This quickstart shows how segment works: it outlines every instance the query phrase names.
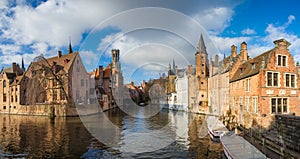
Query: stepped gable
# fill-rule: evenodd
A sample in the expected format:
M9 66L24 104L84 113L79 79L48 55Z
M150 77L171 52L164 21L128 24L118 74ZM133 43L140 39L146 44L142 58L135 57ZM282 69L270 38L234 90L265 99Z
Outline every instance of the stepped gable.
M240 80L254 75L259 73L261 69L264 69L269 60L270 54L273 53L274 49L272 49L268 51L259 55L254 58L249 60L241 65L237 71L236 71L234 75L230 81L230 82L234 82ZM264 63L266 64L263 64Z

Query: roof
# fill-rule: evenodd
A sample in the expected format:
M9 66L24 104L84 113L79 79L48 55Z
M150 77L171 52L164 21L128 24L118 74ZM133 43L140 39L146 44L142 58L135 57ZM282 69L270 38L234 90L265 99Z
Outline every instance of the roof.
M56 56L52 57L46 59L46 62L45 60L41 60L36 62L32 62L33 67L34 66L38 64L49 65L53 66L54 64L56 65L58 70L56 71L61 71L62 69L66 72L68 72L72 65L75 59L75 58L78 54L78 52L74 53L68 54L65 54L60 57Z
M13 79L17 76L16 75L15 73L5 72L6 75L8 79Z
M226 57L221 61L220 61L218 65L219 66L214 66L214 62L213 64L214 67L217 67L218 70L215 72L213 72L212 76L214 76L218 74L222 74L228 72L232 67L234 63L239 58L240 54L239 53L236 57L232 57L231 55L227 57ZM213 62L215 61L211 61Z
M5 72L13 73L13 67L11 65L10 67L4 68L3 69L4 73Z
M196 50L200 53L207 53L206 48L203 37L203 35L201 34L197 49L199 50Z
M270 55L274 50L275 49L272 49L254 58L249 60L242 64L239 68L235 73L231 79L230 82L234 82L245 78L250 77L259 73L262 68L263 70L266 66L266 63L268 63Z
M110 78L112 69L109 67L110 68L105 68L104 70L103 77L106 78Z

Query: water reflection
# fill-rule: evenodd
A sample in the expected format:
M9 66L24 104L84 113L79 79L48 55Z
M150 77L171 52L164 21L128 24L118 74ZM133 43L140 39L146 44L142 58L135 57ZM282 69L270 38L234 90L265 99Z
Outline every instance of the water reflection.
M34 158L39 158L76 157L81 156L86 150L90 143L91 136L88 132L82 125L79 118L71 118L67 119L61 118L57 118L51 122L48 117L34 116L16 116L0 115L0 126L1 130L0 139L1 143L0 148L2 157L7 157L11 156L16 157L21 157L19 156Z
M139 115L143 117L143 110L137 113L137 117L133 117L117 109L98 115L88 116L81 118L84 122L85 126L83 125L79 118L57 118L52 122L48 117L34 116L16 116L0 115L0 127L1 131L0 138L0 158L5 157L46 158L143 158L219 158L222 150L220 144L211 142L208 135L204 136L198 135L207 131L203 128L205 116L198 115L180 112L174 112L162 111L150 118L138 118ZM86 125L91 130L92 134L85 128ZM112 147L105 145L102 143L109 143ZM101 135L97 134L101 129ZM94 138L100 138L100 142ZM154 149L152 151L143 151L148 150Z

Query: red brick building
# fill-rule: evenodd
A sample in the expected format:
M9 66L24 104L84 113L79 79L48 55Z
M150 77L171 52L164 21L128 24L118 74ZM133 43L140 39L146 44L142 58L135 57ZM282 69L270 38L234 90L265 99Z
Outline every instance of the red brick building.
M246 60L239 65L235 66L236 71L230 78L230 106L237 117L239 124L249 128L255 126L259 126L268 127L274 119L275 114L294 114L300 116L299 97L300 92L299 89L300 84L299 77L292 54L288 50L290 43L284 39L281 39L274 41L275 46L274 48L251 59ZM244 50L248 48L240 48Z

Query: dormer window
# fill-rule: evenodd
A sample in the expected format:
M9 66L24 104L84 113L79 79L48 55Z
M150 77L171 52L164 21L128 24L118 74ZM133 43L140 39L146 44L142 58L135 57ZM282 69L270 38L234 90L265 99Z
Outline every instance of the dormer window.
M283 55L278 55L277 58L277 66L285 66L283 67L287 66L287 58L288 60L287 56Z
M251 65L253 71L254 68L255 70L255 63L251 63L252 67Z
M241 75L242 74L244 73L244 68L240 68Z

